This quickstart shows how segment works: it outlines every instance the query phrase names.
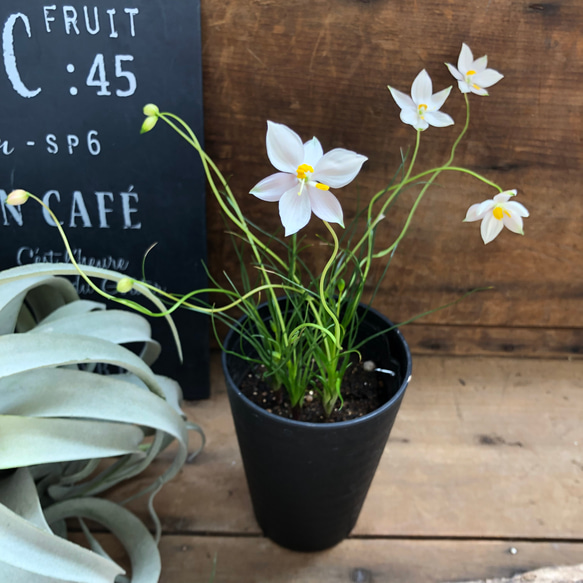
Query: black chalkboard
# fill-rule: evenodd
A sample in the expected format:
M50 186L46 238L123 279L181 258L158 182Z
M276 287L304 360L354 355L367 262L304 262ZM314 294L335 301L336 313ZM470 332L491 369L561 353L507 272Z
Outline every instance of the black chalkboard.
M183 293L205 286L206 226L203 172L195 152L170 129L161 125L148 134L140 135L144 104L151 102L186 119L201 139L203 134L200 14L199 0L56 1L52 0L1 0L0 15L2 30L3 63L0 67L0 196L4 198L13 188L23 188L43 198L58 216L68 235L77 260L128 273L140 279L142 257L152 243L158 243L146 262L146 278L172 292ZM39 205L30 202L19 209L0 204L1 268L34 262L55 262L67 259L56 229ZM180 366L167 326L161 319L153 322L154 336L163 342L163 355L154 370L179 380L188 399L208 397L208 322L205 316L183 311L176 316L186 361Z

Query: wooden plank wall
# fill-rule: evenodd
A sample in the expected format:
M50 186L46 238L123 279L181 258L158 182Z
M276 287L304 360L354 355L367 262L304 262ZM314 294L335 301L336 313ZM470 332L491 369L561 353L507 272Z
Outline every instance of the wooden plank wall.
M336 147L349 148L370 157L357 181L338 192L347 218L353 215L359 193L364 200L388 183L397 168L401 151L414 145L415 131L399 121L399 110L386 89L387 83L407 92L413 79L423 67L432 75L435 92L454 83L443 62L456 62L462 42L469 44L477 57L487 53L490 66L506 75L487 97L471 96L472 116L471 130L457 152L456 163L480 172L509 189L518 188L520 200L531 210L524 238L506 231L487 247L481 242L478 223L462 224L468 205L492 197L496 192L468 177L453 173L439 177L439 185L424 200L405 241L400 245L375 305L396 322L455 300L471 288L493 285L495 290L476 295L404 329L414 351L429 354L508 354L538 357L580 357L583 353L583 230L581 194L583 77L583 4L577 0L556 0L537 4L529 0L295 0L202 0L202 18L206 148L229 179L247 215L267 230L278 225L277 205L254 200L247 190L273 171L265 155L266 119L288 124L306 140L316 134L326 150ZM444 162L464 120L463 98L455 86L443 110L455 117L455 127L430 129L423 133L418 168L427 168ZM215 203L208 198L209 264L213 273L236 273L236 263ZM402 196L383 226L379 243L388 246L397 236L416 193L410 191ZM309 236L325 232L319 220L311 221ZM312 265L324 264L320 247L309 258Z

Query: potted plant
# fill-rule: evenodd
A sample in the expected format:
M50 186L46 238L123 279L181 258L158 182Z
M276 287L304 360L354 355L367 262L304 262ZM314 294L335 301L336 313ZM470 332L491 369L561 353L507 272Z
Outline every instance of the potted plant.
M157 545L161 527L152 506L153 498L160 488L177 474L188 456L188 430L195 430L205 439L200 429L187 421L180 408L181 389L173 380L155 375L150 368L160 352L160 345L151 339L150 325L144 317L128 311L106 310L102 303L80 299L71 281L57 275L76 275L73 265L34 264L0 272L0 540L0 577L1 581L47 580L113 582L124 570L109 558L85 522L92 519L113 533L127 550L134 583L156 583L160 577L161 563ZM169 467L138 494L147 496L156 531L154 537L139 519L120 504L97 496L119 483L143 472L166 447L176 441L178 445ZM77 517L90 549L68 540L66 519ZM124 276L101 269L87 269L89 275L117 282ZM147 288L135 287L162 308L161 303ZM115 374L101 374L108 366Z
M390 86L389 90L400 110L400 120L416 129L414 150L401 163L392 182L371 197L364 209L346 226L340 201L330 192L354 181L367 157L339 147L325 154L316 137L304 143L296 133L281 123L268 122L266 152L277 172L258 182L249 193L267 202L277 202L285 236L267 233L245 216L225 177L201 147L191 128L182 119L151 104L145 105L142 132L151 131L160 119L177 131L199 154L211 190L229 226L241 267L240 284L228 277L224 285L211 277L211 287L181 297L151 288L170 304L164 315L180 306L208 314L232 328L223 345L223 362L231 404L256 515L264 533L286 547L302 550L326 549L346 537L355 522L410 377L411 361L407 346L397 327L370 308L376 292L365 294L365 289L379 289L371 282L374 263L381 263L383 276L423 197L444 171L469 175L497 193L492 199L470 205L465 221L481 221L481 234L485 244L493 240L504 227L522 235L526 207L513 200L517 190L506 190L482 175L454 164L456 149L468 129L470 119L469 94L484 95L503 75L487 67L486 56L476 59L464 43L456 66L447 64L466 100L466 120L442 166L417 170L421 139L426 128L450 126L455 121L441 110L452 87L434 93L430 75L423 69L412 83L410 96ZM394 201L402 192L414 186L418 192L402 229L391 245L378 249L375 237ZM304 258L309 242L298 234L314 214L322 221L326 235L319 244L327 256L322 272L312 272ZM368 385L365 396L377 394L367 407L357 404L347 383L353 375L362 375ZM33 196L21 190L8 197L8 203L18 204ZM201 293L224 299L221 306L203 304ZM130 278L121 282L120 291L127 290L135 283ZM235 307L244 313L241 319L228 312ZM154 314L137 303L135 309Z

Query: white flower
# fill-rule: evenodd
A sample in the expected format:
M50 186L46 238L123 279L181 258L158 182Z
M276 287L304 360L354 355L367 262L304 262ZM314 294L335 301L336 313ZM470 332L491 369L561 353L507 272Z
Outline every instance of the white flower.
M487 200L477 204L472 205L468 210L464 221L467 222L482 220L481 227L481 235L485 244L491 242L502 230L504 226L516 233L523 235L523 217L528 217L530 212L520 203L513 201L509 199L517 194L517 190L508 190L497 195L491 200Z
M486 68L487 66L487 55L474 60L472 52L468 46L464 42L459 55L457 68L447 62L446 65L451 73L458 81L459 90L463 93L473 92L478 95L488 95L488 91L485 88L489 87L501 80L504 76L496 70Z
M268 121L266 143L269 160L279 172L271 175L260 182L249 192L262 200L279 203L279 212L286 236L294 234L308 223L312 212L324 221L343 225L343 215L340 203L329 189L342 187L348 184L356 177L367 157L348 150L337 148L325 154L319 141L315 138L303 144L300 137L287 126Z
M453 119L447 114L438 111L446 100L451 90L451 86L435 94L432 94L432 82L429 75L426 70L422 70L413 81L411 89L411 97L389 86L388 87L396 103L401 109L400 117L403 122L412 126L418 130L425 130L431 125L437 127L443 127L451 125L454 123Z

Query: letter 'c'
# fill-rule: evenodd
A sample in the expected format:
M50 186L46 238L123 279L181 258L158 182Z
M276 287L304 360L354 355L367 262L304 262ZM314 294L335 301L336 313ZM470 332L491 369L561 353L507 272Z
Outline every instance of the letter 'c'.
M31 38L31 33L29 20L27 16L21 13L11 14L5 23L2 36L4 64L7 75L12 84L15 91L23 97L28 98L34 97L40 93L41 89L40 87L35 90L29 90L23 83L17 68L16 57L14 51L14 37L13 32L16 22L19 18L23 21L28 37Z

